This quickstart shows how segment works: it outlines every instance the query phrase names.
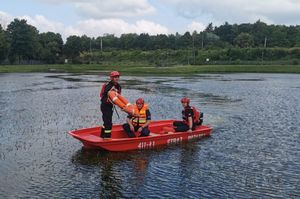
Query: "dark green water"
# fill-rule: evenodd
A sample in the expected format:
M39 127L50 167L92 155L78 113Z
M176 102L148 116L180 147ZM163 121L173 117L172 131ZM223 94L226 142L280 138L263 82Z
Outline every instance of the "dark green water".
M115 153L93 150L83 150L80 142L69 136L67 132L74 129L102 125L99 107L99 87L107 78L103 76L89 75L55 74L34 74L0 74L0 198L207 198L300 198L300 75L282 74L254 74L196 75L189 77L144 77L122 76L121 81L124 96L133 102L137 97L143 97L150 106L153 119L180 119L181 105L179 101L182 96L190 96L193 105L199 107L205 114L205 123L214 126L213 136L201 140L144 151L134 151L122 153ZM119 111L121 119L114 115L114 123L124 123L126 114Z

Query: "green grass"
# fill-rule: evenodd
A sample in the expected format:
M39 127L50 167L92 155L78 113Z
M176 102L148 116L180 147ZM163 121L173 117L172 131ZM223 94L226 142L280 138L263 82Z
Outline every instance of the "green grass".
M186 74L187 75L198 73L300 73L300 66L290 65L275 66L273 65L236 65L207 65L193 66L189 65L188 66L184 66L162 67L142 67L128 68L124 69L124 72L134 74L144 74L167 75L178 74L182 75Z
M124 64L109 64L105 65L95 64L86 64L79 65L71 64L49 65L0 65L0 73L16 73L39 72L59 72L82 73L97 73L106 72L114 70L119 70L122 74L139 75L189 75L197 73L300 73L300 65L183 65L164 67L159 67L143 64L129 63Z

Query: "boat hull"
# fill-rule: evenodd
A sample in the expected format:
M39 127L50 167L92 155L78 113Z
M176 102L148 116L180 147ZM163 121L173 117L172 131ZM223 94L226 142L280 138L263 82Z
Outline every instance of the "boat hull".
M162 120L158 121L152 121L149 127L150 131L151 132L149 136L145 137L128 138L126 134L123 130L122 125L114 125L112 131L112 139L104 139L100 137L101 127L97 127L75 130L68 133L82 142L85 148L102 149L110 151L121 151L149 149L164 145L175 144L179 143L193 139L199 139L210 135L212 131L212 127L208 126L198 126L194 131L190 132L168 132L164 129L168 129L172 128L174 120Z

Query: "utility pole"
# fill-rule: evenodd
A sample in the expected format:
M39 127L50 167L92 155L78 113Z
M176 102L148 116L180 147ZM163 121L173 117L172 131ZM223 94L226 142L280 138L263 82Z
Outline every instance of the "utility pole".
M201 47L203 50L204 42L203 40L205 39L203 38L204 36L204 32L201 33L202 38Z
M102 53L103 42L102 44L102 37L100 37L100 47Z
M92 54L91 49L91 42L92 38L90 38L89 49L90 53L89 58L89 64L91 64L91 58Z
M264 48L266 48L267 44L267 37L265 37L264 44Z
M267 37L265 37L264 42L264 47L262 53L262 63L263 65L264 57L264 52L266 48L267 44Z
M193 40L193 62L195 66L195 41L194 34L195 36L194 32L192 36Z

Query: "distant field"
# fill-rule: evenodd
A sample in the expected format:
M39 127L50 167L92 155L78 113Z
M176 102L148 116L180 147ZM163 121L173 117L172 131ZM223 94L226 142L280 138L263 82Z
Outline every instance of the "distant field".
M122 74L141 75L188 75L196 73L300 73L300 65L179 65L175 66L163 67L151 66L143 64L138 64L134 63L134 64L98 65L100 64L70 65L72 64L50 65L0 65L0 73L16 73L39 72L59 72L82 73L92 73L107 72L113 70L119 70Z

